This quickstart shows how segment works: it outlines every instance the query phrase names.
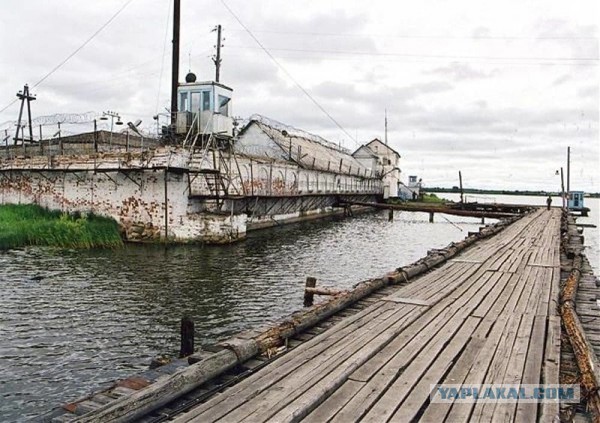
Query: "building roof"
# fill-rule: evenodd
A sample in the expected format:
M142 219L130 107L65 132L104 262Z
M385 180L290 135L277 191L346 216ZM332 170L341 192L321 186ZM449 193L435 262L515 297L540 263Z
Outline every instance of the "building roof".
M282 156L287 160L293 161L303 168L364 176L371 174L371 170L367 168L354 158L348 150L316 135L277 122L259 115L253 115L248 122L241 130L239 135L241 139L244 133L252 126L256 126L270 138L281 150Z
M386 148L392 153L396 155L400 158L401 156L398 152L387 144L386 144L379 139L377 137L366 144L365 145L370 148L373 144L380 144Z

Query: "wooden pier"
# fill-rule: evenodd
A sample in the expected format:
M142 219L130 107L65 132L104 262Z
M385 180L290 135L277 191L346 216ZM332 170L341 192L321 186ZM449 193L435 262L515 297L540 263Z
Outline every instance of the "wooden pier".
M417 418L427 421L501 420L506 421L551 421L558 413L558 403L530 404L429 404L430 385L440 383L512 383L559 383L560 335L561 327L557 308L560 278L560 210L540 210L524 217L494 237L481 242L436 270L378 300L358 314L342 320L325 332L293 350L238 384L177 418L176 422L305 421L311 422L334 421L404 422Z
M304 309L267 328L247 331L191 356L133 376L41 416L44 422L202 422L261 422L434 421L557 421L558 417L600 422L600 367L595 349L600 350L596 322L600 321L600 308L589 303L595 287L600 287L584 257L582 239L573 218L556 208L531 210L520 217L492 224L441 250L431 250L425 258L381 277L361 282L352 291L336 293L330 300ZM556 402L528 403L431 403L429 397L433 385L440 384L554 384L581 384L582 401L574 405Z

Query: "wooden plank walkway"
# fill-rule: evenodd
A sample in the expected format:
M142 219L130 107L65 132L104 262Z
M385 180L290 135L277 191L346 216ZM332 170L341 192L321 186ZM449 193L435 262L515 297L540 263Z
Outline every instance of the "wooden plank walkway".
M372 422L421 420L454 422L471 420L518 421L550 420L558 414L558 404L547 403L539 404L453 404L429 403L430 385L440 383L512 383L559 383L560 339L560 321L557 310L560 275L560 210L539 210L526 216L495 236L477 244L441 267L373 303L361 312L343 319L328 330L286 354L250 377L177 418L175 422L246 422L279 421L336 422L361 421Z

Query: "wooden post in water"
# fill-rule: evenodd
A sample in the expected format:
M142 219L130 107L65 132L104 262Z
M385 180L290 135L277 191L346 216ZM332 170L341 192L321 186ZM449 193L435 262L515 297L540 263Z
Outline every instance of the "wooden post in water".
M181 326L180 328L181 340L179 358L183 358L193 354L194 352L194 323L189 317L185 316L181 319Z
M561 192L562 204L562 208L565 209L567 208L565 195L564 176L563 172L563 168L561 167L560 171L561 181Z
M462 205L464 202L464 195L462 179L462 175L461 171L459 171L459 175L460 193L460 199L461 207L462 209Z
M429 223L434 223L434 214L433 212L429 212Z
M314 293L305 291L304 296L304 307L311 307L313 304L314 297ZM306 279L306 283L305 287L308 288L314 288L316 285L317 280L313 277L307 277Z
M393 221L394 213L393 209L391 208L390 207L388 217L388 221Z

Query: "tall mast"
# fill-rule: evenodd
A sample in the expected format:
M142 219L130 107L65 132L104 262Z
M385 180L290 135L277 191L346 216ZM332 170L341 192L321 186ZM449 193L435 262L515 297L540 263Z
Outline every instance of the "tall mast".
M384 138L386 146L388 143L388 128L387 113L387 109L385 109L385 136Z
M179 49L180 27L180 0L174 0L173 34L172 67L171 96L171 123L175 125L176 118L176 114L178 110L177 103L177 94L179 70Z
M213 58L215 65L215 82L219 82L220 78L221 53L221 49L222 39L221 41L222 28L220 24L216 27L217 33L216 55L217 56Z

